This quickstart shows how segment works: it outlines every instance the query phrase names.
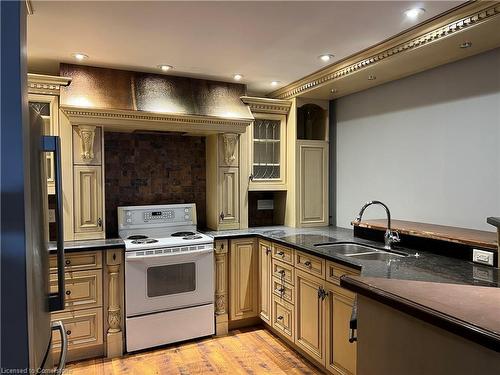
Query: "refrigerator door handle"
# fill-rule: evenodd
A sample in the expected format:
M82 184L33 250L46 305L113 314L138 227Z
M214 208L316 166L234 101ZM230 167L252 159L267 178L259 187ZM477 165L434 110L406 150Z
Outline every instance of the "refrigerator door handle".
M64 325L62 321L53 321L51 327L52 331L59 331L61 336L61 349L58 367L55 371L55 374L62 374L64 370L66 362L67 353L68 345L68 339Z
M62 170L61 151L60 138L57 136L42 136L43 150L45 152L50 152L54 153L55 167L54 172L56 203L55 219L57 224L57 263L58 285L58 292L49 295L49 310L52 311L64 310L65 304L65 266L64 243L63 216L63 205L62 182Z

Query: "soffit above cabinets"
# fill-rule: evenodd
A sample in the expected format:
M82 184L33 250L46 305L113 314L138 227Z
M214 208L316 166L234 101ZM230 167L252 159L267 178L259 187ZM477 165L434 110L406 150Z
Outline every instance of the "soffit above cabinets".
M60 64L60 74L72 78L72 85L61 89L60 107L73 125L100 125L109 130L128 131L140 130L169 131L202 134L227 132L236 133L243 133L253 120L250 110L239 98L246 93L245 86L241 84L195 79L189 78L68 64Z
M296 81L269 94L269 97L279 99L290 99L296 97L304 97L318 99L333 99L360 91L444 64L500 47L500 2L469 2L380 43ZM460 47L465 43L471 43L467 48Z

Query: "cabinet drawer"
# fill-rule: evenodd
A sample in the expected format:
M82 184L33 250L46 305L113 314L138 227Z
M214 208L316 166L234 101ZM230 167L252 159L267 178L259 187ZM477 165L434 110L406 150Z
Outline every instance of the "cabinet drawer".
M277 259L289 264L293 265L293 256L294 250L277 244L273 244L272 258Z
M286 302L281 301L279 297L273 295L272 318L272 327L284 335L285 338L287 338L293 342L294 340L294 307Z
M299 251L295 252L295 265L297 269L300 269L313 275L321 278L325 278L325 260L316 257Z
M94 309L89 309L57 313L53 313L51 319L53 321L62 321L68 336L68 350L96 345L103 344L103 315L102 308L96 308ZM54 334L54 349L59 349L60 347L61 339L59 334Z
M273 283L272 285L273 289L273 293L274 295L282 300L287 302L291 304L294 304L294 287L291 285L285 282L282 283L280 279L273 277Z
M280 280L283 280L291 285L294 285L294 270L293 266L274 259L272 261L272 275Z
M102 268L102 255L101 251L94 251L90 252L66 253L65 256L65 271L74 271L81 270ZM57 273L57 255L50 255L50 273Z
M327 260L326 265L326 280L331 282L337 285L340 285L340 277L344 275L351 275L355 276L360 275L360 271L355 269L343 266Z
M87 271L65 272L65 307L71 309L97 307L102 305L102 270L91 270ZM57 274L50 274L50 292L57 292Z

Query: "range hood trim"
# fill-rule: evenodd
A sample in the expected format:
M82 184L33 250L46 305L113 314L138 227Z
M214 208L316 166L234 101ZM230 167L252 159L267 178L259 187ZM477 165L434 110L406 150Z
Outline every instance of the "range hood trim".
M126 131L142 130L165 131L169 131L200 134L201 133L235 133L242 134L254 121L253 117L245 119L214 116L165 113L131 110L123 110L104 108L91 108L71 106L61 106L60 108L67 117L72 125L97 125L109 130Z

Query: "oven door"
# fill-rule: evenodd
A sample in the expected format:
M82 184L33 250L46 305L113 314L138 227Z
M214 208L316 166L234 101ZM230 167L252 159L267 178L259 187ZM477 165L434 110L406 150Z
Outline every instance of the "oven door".
M145 314L207 304L214 302L214 273L213 248L209 249L187 252L152 255L138 255L137 253L144 254L144 251L126 252L125 271L126 316L130 317Z

